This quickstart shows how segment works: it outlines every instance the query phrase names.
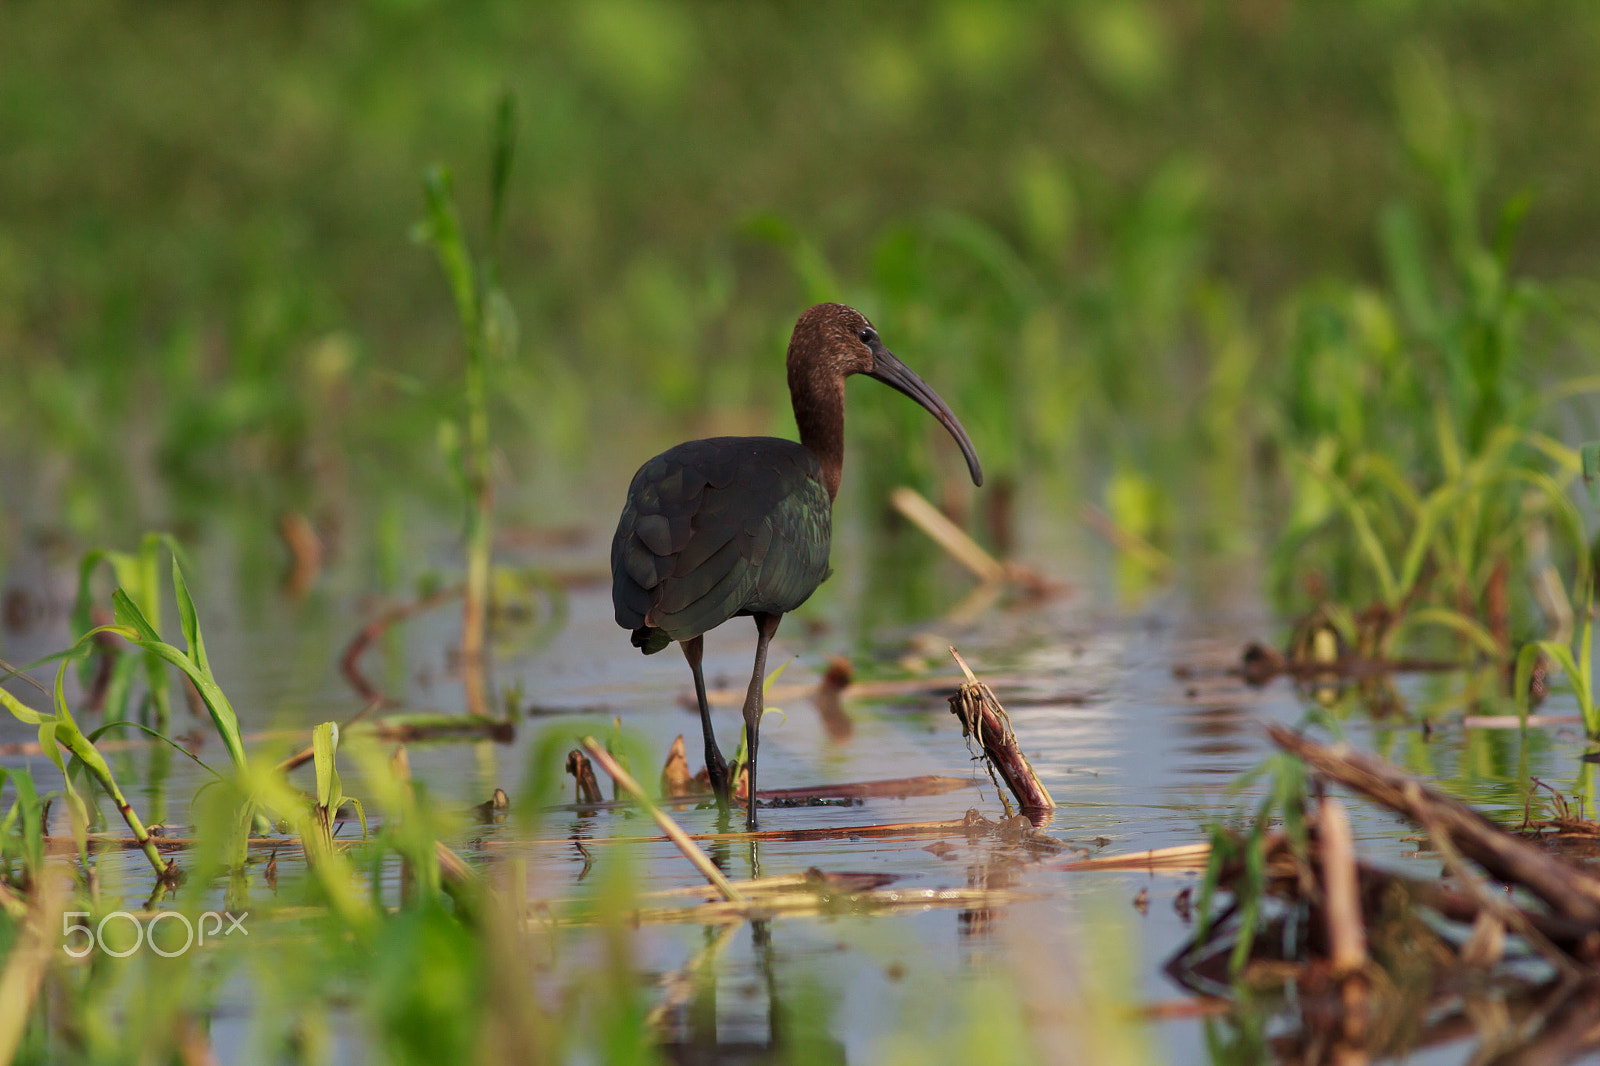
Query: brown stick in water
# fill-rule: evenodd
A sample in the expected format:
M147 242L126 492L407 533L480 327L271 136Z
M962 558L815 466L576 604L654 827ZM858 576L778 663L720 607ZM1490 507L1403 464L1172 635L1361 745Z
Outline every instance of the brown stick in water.
M601 790L589 759L580 749L574 749L569 753L565 768L576 780L576 802L581 804L598 803L603 802Z
M969 680L949 700L952 713L961 720L965 737L978 743L992 777L998 773L1024 810L1053 810L1057 805L1021 750L1004 709L987 685L980 681L954 647L949 650Z
M1522 885L1562 917L1591 926L1600 926L1600 878L1504 830L1467 805L1425 787L1389 764L1343 745L1332 747L1318 744L1282 726L1270 724L1266 727L1274 744L1301 759L1310 768L1425 826L1437 841L1442 838L1500 882Z
M417 614L450 601L463 594L460 585L438 591L414 601L389 608L361 629L347 646L340 660L341 671L346 679L365 701L381 700L387 707L396 702L385 696L383 692L364 675L360 668L360 659L370 645L375 642L391 627Z

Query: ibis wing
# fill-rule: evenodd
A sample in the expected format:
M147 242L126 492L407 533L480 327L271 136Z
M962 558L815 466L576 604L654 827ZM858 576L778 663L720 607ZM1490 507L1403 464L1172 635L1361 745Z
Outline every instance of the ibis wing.
M739 614L789 611L802 604L826 575L831 527L831 506L815 456L796 443L774 438L716 438L680 445L647 462L635 476L612 545L613 599L617 623L635 631L635 642L649 651L698 635Z

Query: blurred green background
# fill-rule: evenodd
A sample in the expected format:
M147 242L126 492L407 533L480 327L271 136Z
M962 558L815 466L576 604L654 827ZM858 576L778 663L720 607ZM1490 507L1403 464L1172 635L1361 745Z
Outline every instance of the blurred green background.
M1426 482L1436 396L1447 395L1467 446L1539 386L1582 369L1589 344L1600 213L1590 180L1600 144L1600 8L1584 3L1131 0L883 5L596 0L582 3L144 4L27 0L7 5L0 40L0 509L6 545L41 527L81 543L108 542L153 525L192 530L225 513L307 512L326 533L413 505L449 507L458 499L439 431L459 409L462 359L448 294L430 254L413 240L425 165L451 165L470 234L482 250L491 123L502 92L515 94L519 143L500 255L520 342L491 372L504 521L596 521L615 505L638 459L691 434L793 431L779 359L795 314L819 298L856 302L964 417L992 478L1025 514L1071 512L1083 497L1161 548L1243 549L1320 518L1282 456L1303 451L1329 463L1377 447ZM866 402L853 386L851 481L873 493L907 480L961 512L958 458L911 404ZM1015 517L993 513L973 528L1005 549Z

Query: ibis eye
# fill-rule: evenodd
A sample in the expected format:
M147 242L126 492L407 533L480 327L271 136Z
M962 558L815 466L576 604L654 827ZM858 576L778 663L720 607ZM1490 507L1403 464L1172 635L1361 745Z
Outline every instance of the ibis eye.
M877 336L874 330L870 328L863 328L859 334L859 338L862 342L870 345L872 341L876 340Z

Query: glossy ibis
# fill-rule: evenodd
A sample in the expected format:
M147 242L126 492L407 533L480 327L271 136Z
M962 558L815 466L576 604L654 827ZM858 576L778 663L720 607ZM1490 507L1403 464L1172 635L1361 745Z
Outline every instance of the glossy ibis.
M632 631L632 643L649 655L679 641L692 670L705 741L707 771L719 803L726 806L734 786L715 740L701 667L704 633L735 616L753 616L758 632L754 668L743 710L748 756L748 826L756 827L756 768L767 649L783 614L801 606L828 575L832 504L841 483L846 376L867 374L916 400L943 424L963 450L974 484L983 484L978 458L960 422L936 393L882 344L875 329L862 313L841 304L820 304L800 315L787 350L787 374L800 442L768 437L722 437L683 443L646 462L633 478L612 545L613 600L617 624Z

